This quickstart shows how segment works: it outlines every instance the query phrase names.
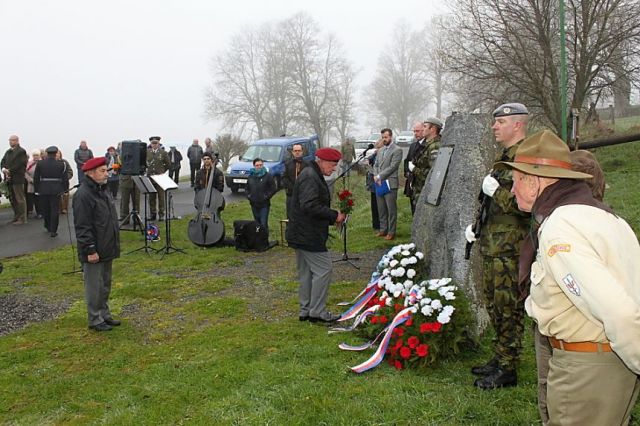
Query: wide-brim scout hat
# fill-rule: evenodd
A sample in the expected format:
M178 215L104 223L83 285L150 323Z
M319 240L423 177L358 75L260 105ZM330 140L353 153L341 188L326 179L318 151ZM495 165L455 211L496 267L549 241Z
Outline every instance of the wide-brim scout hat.
M592 178L592 175L572 170L572 164L569 155L569 148L556 134L548 130L543 130L525 139L518 148L513 162L499 162L494 165L495 168L502 168L506 167L518 170L524 173L542 177L576 179L585 179Z

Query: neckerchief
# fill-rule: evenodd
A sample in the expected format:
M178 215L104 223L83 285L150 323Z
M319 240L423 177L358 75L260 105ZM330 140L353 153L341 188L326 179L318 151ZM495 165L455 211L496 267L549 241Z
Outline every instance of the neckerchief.
M519 283L522 290L522 296L526 298L529 291L528 281L531 273L531 266L534 261L537 249L538 241L538 230L545 219L551 215L556 208L567 205L585 205L595 207L614 214L613 210L602 202L593 197L590 187L584 181L569 179L561 179L545 189L535 202L532 208L532 218L529 233L522 243L520 248L519 265Z

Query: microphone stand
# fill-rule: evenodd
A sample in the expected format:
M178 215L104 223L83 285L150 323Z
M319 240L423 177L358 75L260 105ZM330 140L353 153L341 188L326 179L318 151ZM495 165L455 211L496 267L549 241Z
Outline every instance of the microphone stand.
M347 233L348 217L342 225L343 245L343 249L342 258L333 260L333 262L346 262L355 268L359 270L361 268L351 261L357 261L361 259L358 257L349 257L347 250ZM365 158L368 151L374 147L372 143L368 148L337 177L336 180L342 178L343 189L347 189L346 184L346 176L353 167Z

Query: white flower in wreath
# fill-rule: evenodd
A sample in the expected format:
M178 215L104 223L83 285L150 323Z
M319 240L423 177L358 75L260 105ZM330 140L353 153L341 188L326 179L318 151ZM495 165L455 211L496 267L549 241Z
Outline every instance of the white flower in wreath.
M410 250L415 248L415 242L414 244L413 242L408 244L407 243L406 248Z
M449 284L452 280L452 278L441 278L439 281L438 287L441 287Z
M418 260L417 259L415 256L412 256L407 259L408 264L416 264Z
M431 307L436 310L438 310L442 309L443 306L440 300L438 299L436 299L431 302Z
M453 292L448 292L444 294L444 298L447 300L455 300L456 298Z
M426 305L421 308L421 313L425 316L431 316L433 312L433 310L430 305Z
M393 294L394 298L399 298L402 294L402 292L400 291L395 291Z
M405 290L410 290L413 286L413 281L411 280L405 280L403 284Z
M394 259L390 261L389 265L391 268L395 268L398 264L399 263L398 260Z
M426 297L428 298L423 298L420 302L420 303L422 306L429 305L431 304L432 300L433 299Z
M416 271L413 269L411 268L407 270L407 276L409 279L413 279L416 275Z
M442 296L447 293L452 291L455 290L455 286L443 286L438 289L438 293Z
M421 260L424 258L424 254L422 252L418 251L415 253L415 257L416 257Z
M401 251L401 254L406 257L410 256L411 255L410 251L406 250L402 250L404 251Z
M393 299L389 297L390 298L385 299L385 305L390 307L393 303Z
M442 324L446 324L450 322L450 315L449 315L444 312L440 312L437 317L437 321Z
M456 308L450 305L447 305L443 307L442 312L450 316L452 315Z
M400 262L400 263L402 267L406 267L409 263L409 258L402 258Z
M404 276L405 272L406 272L405 268L401 267L399 267L395 270L396 274L395 276L400 277Z

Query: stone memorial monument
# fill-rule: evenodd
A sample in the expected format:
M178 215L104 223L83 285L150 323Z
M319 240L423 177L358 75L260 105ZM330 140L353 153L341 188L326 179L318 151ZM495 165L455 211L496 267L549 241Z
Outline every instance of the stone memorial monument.
M467 225L474 223L479 204L478 199L482 181L491 168L498 146L494 140L491 128L491 116L487 114L454 113L447 120L442 136L441 147L449 147L451 157L447 167L438 171L434 168L429 176L418 201L412 227L412 239L420 250L424 251L428 278L450 277L464 290L471 304L471 309L476 315L478 333L482 332L488 323L489 317L484 308L482 288L482 258L479 252L478 243L474 244L469 261L465 259L466 240L464 236L464 230ZM429 193L441 189L439 197ZM435 199L439 199L438 205L429 204ZM443 184L441 175L446 172Z

